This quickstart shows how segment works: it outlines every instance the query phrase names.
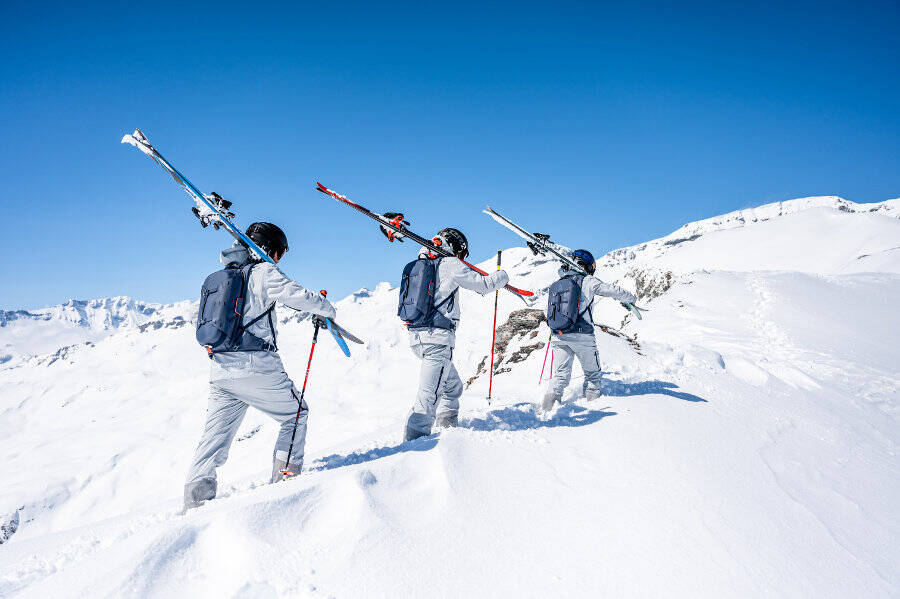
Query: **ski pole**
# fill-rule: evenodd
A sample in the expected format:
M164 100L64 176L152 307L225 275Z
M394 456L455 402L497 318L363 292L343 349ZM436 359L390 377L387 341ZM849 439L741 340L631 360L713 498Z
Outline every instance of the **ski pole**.
M494 358L496 334L496 329L499 289L495 291L495 300L493 321L491 355L491 361L489 379L489 390L487 398L487 402L490 403L492 396L492 378L494 367ZM497 270L500 271L501 267L501 250L498 250L497 255Z
M305 375L298 404L298 410L296 415L290 444L284 468L280 471L284 479L285 479L300 473L295 473L289 469L291 456L300 414L302 410L303 401L310 371L312 360L317 342L317 339L320 327L319 321L315 318L313 337ZM327 290L320 290L323 297L327 296Z
M548 339L547 346L545 353L544 361L543 361L541 374L539 380L539 387L543 380L543 376L546 365L547 356L548 356L550 348L552 337L552 330ZM552 362L552 357L551 360L551 374L553 369Z

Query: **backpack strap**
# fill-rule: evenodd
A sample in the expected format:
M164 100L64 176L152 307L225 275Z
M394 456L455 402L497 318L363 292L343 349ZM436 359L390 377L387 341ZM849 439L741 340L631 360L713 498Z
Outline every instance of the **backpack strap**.
M581 320L585 314L590 314L590 322L589 324L593 325L593 318L591 310L593 302L595 298L592 298L588 304L584 311L579 314L578 320ZM581 293L583 296L583 283L585 276L581 275L574 275L581 278L576 282L578 282Z
M273 304L268 311L268 319L273 341L272 344L274 347L274 351L278 352L277 338L274 326L272 314L274 313L274 309L275 305Z
M275 304L273 303L267 310L247 323L240 326L238 339L244 334L248 328L263 318L268 317L269 321L270 329L272 333L273 343L266 342L263 351L277 351L277 345L275 342L275 332L271 315L274 310ZM249 286L249 282L252 270L260 262L252 262L242 267L243 273L242 297L246 305L246 296Z
M457 294L459 290L458 286L449 296L439 303L434 306L434 310L436 311L448 302L454 299ZM436 283L439 283L438 278L438 270L441 262L444 258L439 258L435 260L435 279Z
M453 299L457 294L459 290L458 286L449 296L439 303L434 306L435 311L436 310L447 303L449 301Z

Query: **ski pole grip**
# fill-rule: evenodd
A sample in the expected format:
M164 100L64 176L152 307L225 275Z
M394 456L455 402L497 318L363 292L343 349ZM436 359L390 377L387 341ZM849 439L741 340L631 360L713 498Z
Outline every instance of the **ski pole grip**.
M501 255L502 251L498 249L497 254L497 264L498 270L500 270L501 264Z

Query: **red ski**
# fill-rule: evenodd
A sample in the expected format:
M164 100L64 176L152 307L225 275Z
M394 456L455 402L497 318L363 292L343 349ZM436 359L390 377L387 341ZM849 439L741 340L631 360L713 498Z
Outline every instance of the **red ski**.
M332 197L342 203L354 209L376 221L382 226L392 231L400 237L407 238L412 240L436 254L447 257L454 257L451 252L412 232L404 226L402 214L397 218L391 219L371 211L317 182L317 190ZM506 284L505 289L523 298L533 296L533 292L516 288ZM464 260L460 259L465 265L482 275L488 276L487 272Z

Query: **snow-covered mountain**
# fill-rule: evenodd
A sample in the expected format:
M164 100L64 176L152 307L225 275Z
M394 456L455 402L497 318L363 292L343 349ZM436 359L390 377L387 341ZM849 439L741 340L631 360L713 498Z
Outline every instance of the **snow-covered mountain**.
M808 198L764 206L689 224L666 237L612 252L601 260L597 276L637 291L648 313L638 322L613 301L603 300L595 313L607 324L596 334L609 385L601 402L581 398L578 366L564 405L544 420L533 412L548 331L540 313L558 265L517 247L504 252L504 264L516 285L540 292L530 305L501 293L494 402L485 403L493 298L464 293L455 362L466 385L459 429L399 444L404 417L412 401L418 366L395 314L397 289L385 282L337 302L339 322L366 340L349 361L325 338L316 353L307 394L311 410L306 472L298 480L264 486L276 424L249 411L220 476L220 499L179 517L182 479L204 418L208 361L193 339L194 302L159 306L120 298L0 315L0 353L11 356L0 368L0 540L0 596L530 596L892 596L900 590L900 479L897 460L900 335L900 199L866 206L835 198ZM301 378L309 349L310 325L295 313L282 313L279 343L288 371Z
M190 302L181 302L170 305L156 304L136 301L126 296L92 300L70 300L60 305L37 310L0 311L0 364L15 365L28 358L57 351L67 346L94 342L122 330L137 328L152 322L166 323L183 317L190 308Z
M787 269L821 273L861 272L883 269L882 264L896 265L896 252L900 251L893 223L880 217L900 218L900 198L872 204L859 204L834 196L802 198L746 209L687 224L665 237L610 252L599 261L604 268L661 261L668 267L689 271L697 268L747 270ZM725 252L717 238L725 234L730 241ZM841 236L841 243L833 243L836 236ZM854 218L841 218L851 214Z

